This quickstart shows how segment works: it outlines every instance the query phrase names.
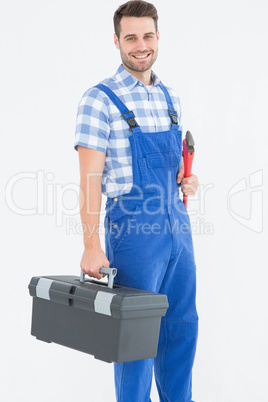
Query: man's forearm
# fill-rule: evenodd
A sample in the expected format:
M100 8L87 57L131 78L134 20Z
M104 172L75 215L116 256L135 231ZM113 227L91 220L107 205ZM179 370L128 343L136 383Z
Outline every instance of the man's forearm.
M84 244L85 248L94 248L100 246L99 229L100 211L101 207L102 193L102 176L98 174L92 173L81 173L80 192L80 211L81 219L83 226L83 230Z

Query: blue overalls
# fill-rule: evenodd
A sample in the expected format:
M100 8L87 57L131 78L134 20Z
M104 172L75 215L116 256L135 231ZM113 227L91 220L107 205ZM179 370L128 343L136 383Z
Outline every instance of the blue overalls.
M153 359L148 359L131 362L115 364L115 379L117 402L149 402L152 378L152 370L154 366L156 384L161 402L191 402L191 391L192 369L195 354L198 331L198 315L196 309L196 272L190 223L186 208L179 197L179 186L176 181L177 174L180 168L182 149L182 133L179 129L177 115L167 89L160 84L165 95L171 120L171 127L170 131L151 133L142 132L135 119L134 113L128 110L118 97L106 86L99 84L98 88L106 93L117 107L133 132L129 137L132 153L133 186L130 192L114 198L107 198L105 224L106 254L111 266L117 268L118 272L115 283L122 285L167 294L169 305L166 315L162 317L157 357Z

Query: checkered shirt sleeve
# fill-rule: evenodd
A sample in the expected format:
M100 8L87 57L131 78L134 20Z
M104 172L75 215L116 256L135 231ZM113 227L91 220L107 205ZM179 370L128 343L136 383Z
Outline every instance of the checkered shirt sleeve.
M90 88L83 96L79 104L76 121L75 143L74 146L77 151L77 145L101 151L106 152L110 130L109 119L107 104L105 103L100 91L95 88Z

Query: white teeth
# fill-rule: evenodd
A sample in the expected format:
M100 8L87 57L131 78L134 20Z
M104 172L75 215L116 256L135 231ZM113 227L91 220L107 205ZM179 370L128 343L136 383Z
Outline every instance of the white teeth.
M144 58L145 58L150 54L147 54L142 56L134 55L134 57L139 59Z

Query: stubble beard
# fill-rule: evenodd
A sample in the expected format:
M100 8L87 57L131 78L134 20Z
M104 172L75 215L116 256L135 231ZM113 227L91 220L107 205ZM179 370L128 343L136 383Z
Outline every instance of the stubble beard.
M131 70L138 72L144 72L150 69L156 60L157 59L158 51L151 51L152 55L150 63L143 66L139 67L133 62L131 60L131 55L129 56L122 52L120 48L120 50L121 58L124 65Z

